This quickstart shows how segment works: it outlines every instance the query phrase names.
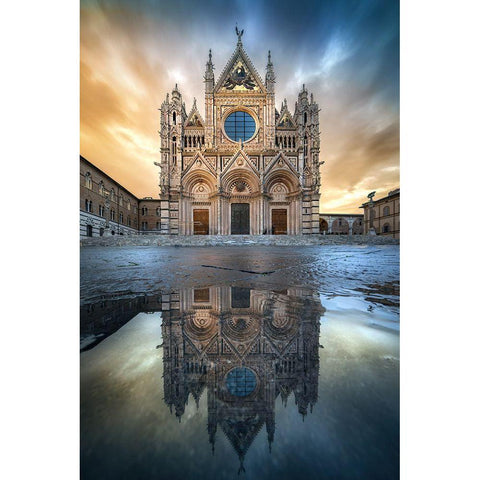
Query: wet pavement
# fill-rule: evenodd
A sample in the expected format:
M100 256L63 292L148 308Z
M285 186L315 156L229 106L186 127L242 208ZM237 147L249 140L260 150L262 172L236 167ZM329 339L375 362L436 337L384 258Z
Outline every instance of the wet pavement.
M89 247L81 249L81 479L178 479L202 478L295 479L399 479L399 246L239 247L232 246L211 248L139 247Z

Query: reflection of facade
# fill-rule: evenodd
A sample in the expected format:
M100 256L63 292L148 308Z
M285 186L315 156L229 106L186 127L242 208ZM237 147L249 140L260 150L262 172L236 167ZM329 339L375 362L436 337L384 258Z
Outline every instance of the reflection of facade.
M245 454L259 431L265 424L270 446L274 439L275 423L275 400L280 395L285 404L292 391L300 414L304 417L317 401L319 362L319 318L324 310L306 289L290 288L284 294L236 287L211 287L203 289L189 290L164 297L162 320L164 356L164 399L180 420L190 393L197 403L203 391L207 389L209 439L213 450L218 426L222 429L237 453L242 465Z
M244 50L241 38L243 32L237 31L238 39L236 48L220 76L215 80L211 52L205 69L205 119L201 116L195 100L189 114L177 85L161 106L160 123L161 153L160 170L161 228L163 233L187 235L200 234L226 235L231 234L310 234L319 232L320 171L319 154L320 150L319 107L303 85L292 115L284 100L279 112L275 107L275 75L270 53L267 62L265 79L261 78Z

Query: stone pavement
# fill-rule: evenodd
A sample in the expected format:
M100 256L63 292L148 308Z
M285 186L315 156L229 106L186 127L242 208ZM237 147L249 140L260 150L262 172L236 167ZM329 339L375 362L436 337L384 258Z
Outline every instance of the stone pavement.
M156 235L143 235L96 237L81 237L80 246L104 246L108 247L115 246L196 246L261 245L284 246L341 245L398 245L400 240L385 236L343 235L306 235L302 236L278 235L263 235L259 236L247 235L238 235L220 236L208 235L202 236Z

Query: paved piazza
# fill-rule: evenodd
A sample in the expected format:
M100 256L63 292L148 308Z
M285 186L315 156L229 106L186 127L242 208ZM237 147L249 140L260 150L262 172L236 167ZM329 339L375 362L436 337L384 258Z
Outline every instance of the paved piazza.
M259 479L320 478L344 480L399 479L399 245L231 246L220 247L88 246L81 248L81 479L158 479L236 478Z

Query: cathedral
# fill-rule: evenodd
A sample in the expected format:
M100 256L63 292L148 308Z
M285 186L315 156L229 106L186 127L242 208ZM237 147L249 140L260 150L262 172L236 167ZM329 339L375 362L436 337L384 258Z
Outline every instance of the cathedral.
M195 99L189 114L177 85L162 104L160 110L160 162L155 164L160 168L161 233L185 235L227 235L236 234L253 235L276 234L298 235L319 233L320 163L319 107L303 85L292 115L284 99L279 112L275 106L275 72L269 51L264 82L243 48L242 39L243 31L236 30L238 39L236 48L220 76L216 80L210 51L205 72L205 118L200 114Z
M197 404L206 390L208 410L208 439L213 452L218 429L223 431L239 458L241 471L247 451L265 425L270 449L274 440L275 428L275 401L279 396L286 407L288 397L292 396L299 414L304 418L313 409L318 397L320 318L326 310L307 288L290 288L282 292L276 292L239 287L213 286L199 289L187 289L162 296L163 377L165 402L180 421L191 395Z

